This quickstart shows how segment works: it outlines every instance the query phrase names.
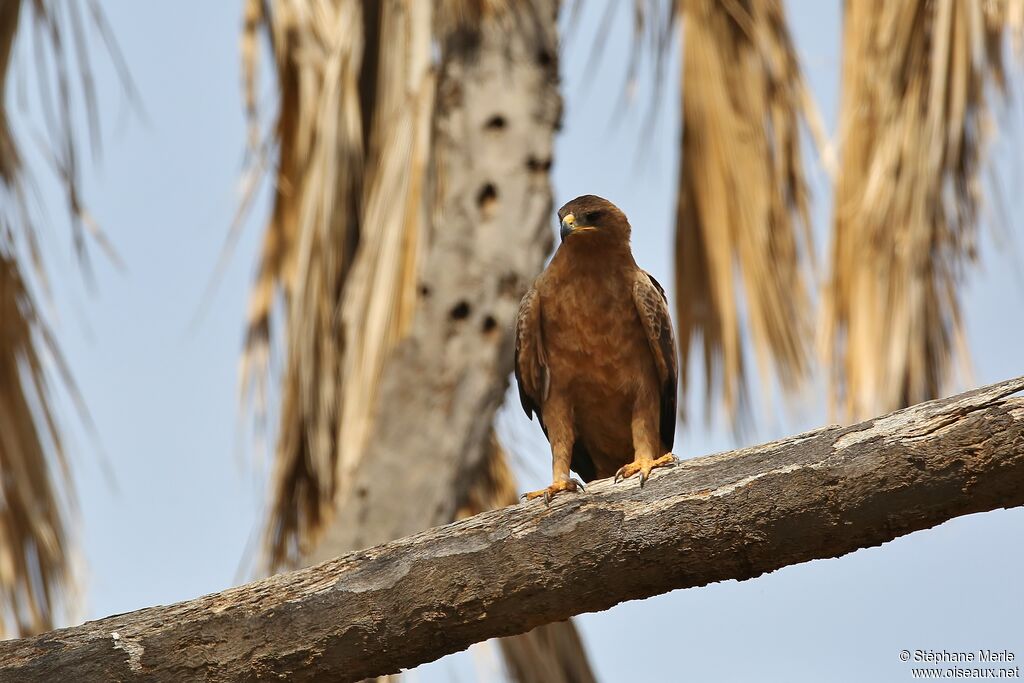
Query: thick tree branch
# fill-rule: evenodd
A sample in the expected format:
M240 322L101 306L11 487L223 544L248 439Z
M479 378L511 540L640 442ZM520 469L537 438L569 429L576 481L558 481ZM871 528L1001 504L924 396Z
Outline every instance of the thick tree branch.
M728 579L747 579L788 565L877 545L959 515L1024 504L1024 399L1007 397L1024 388L1024 377L947 399L930 402L848 428L830 427L753 448L690 460L671 470L655 473L643 491L634 483L597 482L586 494L560 496L547 508L539 501L493 511L314 566L168 607L154 607L0 645L0 681L150 681L271 679L353 681L423 663L487 638L524 632L538 625L673 590Z

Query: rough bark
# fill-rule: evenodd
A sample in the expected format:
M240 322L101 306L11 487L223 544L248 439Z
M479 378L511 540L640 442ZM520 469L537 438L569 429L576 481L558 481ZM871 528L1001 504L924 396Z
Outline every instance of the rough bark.
M543 625L523 634L502 638L497 641L508 677L514 683L597 683L582 640L572 620ZM463 519L483 512L516 504L519 499L519 489L508 463L509 456L502 447L496 435L492 432L487 455L473 478L468 498L460 504L456 519Z
M1024 389L1024 377L951 398L927 403L850 427L828 427L757 447L690 460L673 469L655 472L644 490L632 483L597 482L584 494L560 496L547 508L541 500L493 511L318 565L172 606L151 608L0 645L0 681L149 681L270 679L351 681L423 663L490 637L514 634L579 613L606 609L620 602L727 579L747 579L792 564L874 546L960 515L1024 504L1024 399L1005 397Z

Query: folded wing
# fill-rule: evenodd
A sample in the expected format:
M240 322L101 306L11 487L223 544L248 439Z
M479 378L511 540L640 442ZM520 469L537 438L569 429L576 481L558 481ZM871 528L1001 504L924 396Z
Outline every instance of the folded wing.
M531 288L523 298L520 304L515 331L515 363L514 372L517 382L522 406L527 415L531 417L536 414L544 428L541 407L547 397L550 380L543 343L541 324L540 296L535 288Z
M633 299L648 340L658 374L660 389L660 433L662 444L666 451L670 451L673 445L676 421L678 365L674 334L664 290L654 277L645 271L639 269L633 288Z

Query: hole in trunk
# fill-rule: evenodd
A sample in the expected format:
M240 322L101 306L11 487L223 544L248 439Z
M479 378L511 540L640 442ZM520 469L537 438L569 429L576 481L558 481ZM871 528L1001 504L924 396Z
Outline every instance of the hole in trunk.
M453 307L450 312L450 317L454 320L464 320L470 315L470 306L466 300L462 300Z
M494 215L497 209L498 199L498 192L496 186L492 183L486 183L480 190L477 197L477 203L481 213L484 218L489 218Z
M551 169L552 163L552 159L539 159L533 156L530 156L527 161L527 168L532 173L546 173Z

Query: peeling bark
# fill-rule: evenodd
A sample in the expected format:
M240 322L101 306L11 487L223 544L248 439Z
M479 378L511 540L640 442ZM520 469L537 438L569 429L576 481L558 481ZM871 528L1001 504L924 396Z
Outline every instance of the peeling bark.
M686 461L673 469L655 472L644 490L631 483L596 482L585 494L559 496L548 508L540 500L492 511L314 566L168 607L154 607L0 645L0 681L223 681L267 679L353 681L426 662L491 637L515 634L579 613L606 609L620 602L728 579L747 579L792 564L874 546L961 515L1024 504L1024 399L1006 397L1024 389L1024 376L948 399L934 401L846 428L828 427L760 446Z

